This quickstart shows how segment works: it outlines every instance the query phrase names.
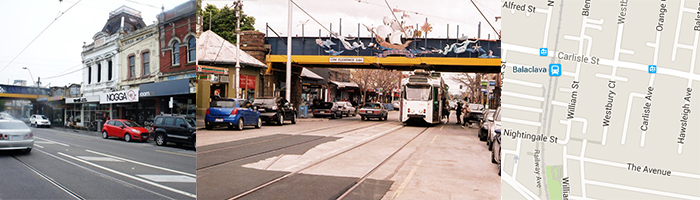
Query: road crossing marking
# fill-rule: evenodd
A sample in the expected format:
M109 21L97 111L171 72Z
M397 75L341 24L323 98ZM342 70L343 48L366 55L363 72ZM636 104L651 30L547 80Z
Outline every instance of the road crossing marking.
M112 158L107 157L103 157L85 156L76 156L76 157L89 161L97 161L114 162L123 162L123 161Z
M196 178L180 175L137 175L137 176L157 182L171 182L190 183L196 183Z
M44 141L50 142L45 144L56 144L61 145L66 147L70 147L70 145L66 144L51 140L36 136L33 136L37 139L46 140Z
M106 154L86 149L85 151L96 154L124 161L129 162L140 165L153 168L162 170L175 173L193 177L196 177L196 175L171 169L166 168L148 164L136 161L123 158Z
M151 185L167 190L173 192L187 196L192 198L196 198L196 195L180 190L172 188L167 186L152 182L148 180L117 171L103 166L92 163L82 159L65 154L61 152L58 152L58 154L77 161L84 163L103 170L119 175L129 178Z

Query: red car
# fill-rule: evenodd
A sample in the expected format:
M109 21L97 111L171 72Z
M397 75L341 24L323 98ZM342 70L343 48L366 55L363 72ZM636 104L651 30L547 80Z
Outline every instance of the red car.
M103 126L102 132L102 136L105 140L110 137L117 137L123 139L127 142L131 142L132 140L143 141L147 141L149 138L149 131L144 127L135 122L128 120L118 119L113 120L108 120Z

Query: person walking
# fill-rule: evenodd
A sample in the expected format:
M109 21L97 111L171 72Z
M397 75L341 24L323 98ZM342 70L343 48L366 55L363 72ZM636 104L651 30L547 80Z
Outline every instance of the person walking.
M471 112L471 110L469 108L469 103L465 103L463 110L464 114L463 121L461 126L462 130L468 122L470 127L471 126L471 122L469 122L469 119L468 119Z
M457 103L456 111L457 123L457 124L461 124L461 123L462 105L461 101Z

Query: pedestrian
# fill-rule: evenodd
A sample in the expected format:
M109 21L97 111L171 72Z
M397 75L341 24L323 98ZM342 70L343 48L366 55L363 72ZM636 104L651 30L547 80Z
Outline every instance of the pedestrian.
M471 112L471 110L469 108L469 103L465 103L464 106L463 110L464 114L463 121L461 127L463 129L468 122L470 127L471 126L471 122L469 122L469 116Z
M456 110L457 124L461 124L461 117L463 106L462 108L462 103L460 100L457 104Z
M442 114L443 118L447 118L446 124L449 123L449 112L450 114L449 106L447 104L446 98L444 97L443 96L442 101L443 109L442 107L443 112Z

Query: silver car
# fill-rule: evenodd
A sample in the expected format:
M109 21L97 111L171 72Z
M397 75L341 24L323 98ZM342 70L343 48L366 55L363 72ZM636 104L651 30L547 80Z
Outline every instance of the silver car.
M496 134L496 130L501 128L501 107L499 107L494 114L493 120L489 128L489 133L487 136L487 144L489 148L487 149L491 151L493 148L493 146L494 138Z
M23 122L18 120L8 119L0 119L0 150L22 150L27 153L28 153L32 150L34 142L34 138L33 134L28 126Z

